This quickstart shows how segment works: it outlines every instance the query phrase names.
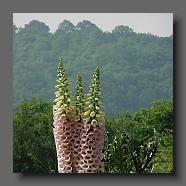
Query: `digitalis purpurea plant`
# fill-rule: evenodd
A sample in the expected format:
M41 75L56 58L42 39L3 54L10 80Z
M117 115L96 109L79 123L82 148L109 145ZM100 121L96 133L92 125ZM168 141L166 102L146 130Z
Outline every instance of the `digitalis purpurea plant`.
M101 101L101 92L100 79L100 75L99 68L97 68L92 78L89 92L87 95L85 102L84 122L84 128L82 136L82 141L83 147L81 148L86 150L82 150L83 155L82 153L83 158L82 162L83 164L84 172L104 172L103 154L104 140L104 133L105 129L104 122L104 118L103 105Z
M104 124L104 114L102 100L101 95L100 76L100 72L98 67L92 77L89 93L85 97L84 95L82 79L79 73L77 76L76 97L73 100L70 94L71 93L69 85L64 68L63 61L61 57L60 61L57 74L57 81L54 104L53 109L54 120L53 125L54 126L53 130L56 147L58 164L58 173L89 173L104 172L103 154L105 125Z

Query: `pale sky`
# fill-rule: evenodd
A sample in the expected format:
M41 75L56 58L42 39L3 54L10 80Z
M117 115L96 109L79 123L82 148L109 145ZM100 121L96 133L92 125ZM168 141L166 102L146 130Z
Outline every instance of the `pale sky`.
M115 26L122 25L128 26L134 30L136 32L145 33L149 33L160 36L169 36L173 34L173 14L171 13L14 13L13 16L13 22L16 26L20 27L24 27L24 25L29 23L32 20L38 20L42 22L43 22L50 27L50 32L55 32L55 31L58 27L59 23L63 22L64 19L68 20L74 24L76 26L78 22L79 22L83 20L87 20L95 24L104 31L108 31L111 32L114 28Z

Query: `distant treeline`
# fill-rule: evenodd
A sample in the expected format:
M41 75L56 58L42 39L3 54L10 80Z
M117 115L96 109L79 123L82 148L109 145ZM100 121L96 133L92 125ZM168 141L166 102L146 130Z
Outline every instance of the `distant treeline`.
M14 24L13 29L13 79L14 105L17 105L24 100L29 100L34 97L49 101L53 101L54 86L56 78L56 73L59 57L63 56L65 63L64 65L71 84L74 84L76 73L80 72L84 81L85 88L87 91L91 72L98 66L101 71L101 79L103 90L104 105L107 116L113 116L120 112L125 111L132 112L136 111L140 108L147 107L155 100L160 98L165 99L171 99L173 90L172 82L173 80L173 45L172 36L168 37L160 37L149 34L135 33L130 27L121 25L114 28L112 32L104 32L94 24L88 21L82 21L75 26L67 20L61 23L55 33L50 33L48 26L41 22L36 21L32 21L23 28L17 28Z

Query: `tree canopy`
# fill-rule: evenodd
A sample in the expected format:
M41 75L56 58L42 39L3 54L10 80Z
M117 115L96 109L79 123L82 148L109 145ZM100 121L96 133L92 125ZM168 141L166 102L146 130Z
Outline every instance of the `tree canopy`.
M79 23L75 26L70 21L66 20L60 24L56 32L50 34L48 25L35 20L21 28L13 27L13 78L14 106L25 100L29 100L33 97L40 98L44 100L53 100L53 96L55 80L55 74L58 64L58 59L63 56L65 63L65 67L70 84L74 84L75 80L76 72L80 72L84 81L85 90L88 90L88 85L90 81L89 74L98 66L102 74L101 79L103 87L103 99L106 115L112 116L117 114L117 112L126 111L133 112L143 107L147 107L155 100L160 98L167 99L171 99L173 91L173 44L172 37L159 37L151 34L137 33L127 26L123 25L118 26L111 32L104 32L94 24L89 21L85 20Z

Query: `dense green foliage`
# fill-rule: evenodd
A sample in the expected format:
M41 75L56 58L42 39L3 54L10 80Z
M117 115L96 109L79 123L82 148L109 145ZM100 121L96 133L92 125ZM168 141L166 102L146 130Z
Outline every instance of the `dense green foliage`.
M68 21L62 22L55 33L50 33L48 26L41 22L37 21L32 21L23 28L17 28L14 24L13 31L13 78L14 104L17 105L25 99L27 100L34 97L49 101L53 100L54 87L59 57L64 56L65 66L70 84L75 84L75 80L76 72L80 72L84 81L84 86L87 91L90 80L89 74L98 66L102 74L101 79L103 90L103 99L105 110L107 116L113 116L122 111L134 112L143 107L148 107L155 100L160 98L169 99L172 97L173 64L172 53L173 46L172 37L160 37L149 34L136 33L130 28L126 26L118 26L111 32L104 32L94 24L87 21L82 21L75 26Z
M119 114L117 118L107 120L107 126L106 145L105 149L106 153L106 167L108 172L129 173L148 173L153 172L164 173L173 172L173 110L171 102L159 101L155 103L151 107L147 109L143 109L131 115L127 113L123 113Z
M173 172L173 107L172 102L166 101L157 101L150 107L146 109L142 109L132 114L126 113L120 113L117 117L106 119L105 151L105 166L106 172L113 173L169 173ZM14 111L14 172L56 172L56 159L55 148L52 131L52 124L53 120L52 113L52 105L53 104L34 99L29 102L24 102L18 107Z
M49 172L56 169L55 164L56 159L54 139L53 140L52 124L53 120L52 107L51 103L47 103L34 99L29 102L23 102L20 107L14 110L13 127L14 131L13 144L13 149L14 157L13 155L14 165L13 163L14 172L28 172L32 173L41 172Z

